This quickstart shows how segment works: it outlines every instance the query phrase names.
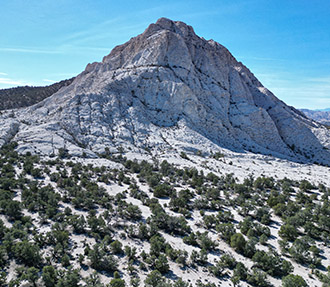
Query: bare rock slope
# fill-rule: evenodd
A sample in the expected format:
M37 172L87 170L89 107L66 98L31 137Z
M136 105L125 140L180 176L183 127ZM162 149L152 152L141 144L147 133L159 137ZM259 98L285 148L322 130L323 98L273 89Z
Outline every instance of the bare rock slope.
M31 107L5 113L0 118L0 144L12 139L19 143L18 149L22 152L27 151L44 154L56 154L59 148L66 148L73 154L79 155L84 152L90 155L103 152L106 146L111 151L116 151L121 148L140 152L144 150L153 151L182 148L187 149L199 148L207 152L222 147L238 151L248 150L296 160L309 160L329 164L330 156L328 151L330 134L325 127L307 118L300 112L282 102L263 86L253 74L241 63L237 61L226 48L212 40L208 41L197 36L191 27L183 23L161 18L155 24L151 24L143 33L124 44L116 47L99 63L89 64L84 71L68 86L61 89L54 95Z

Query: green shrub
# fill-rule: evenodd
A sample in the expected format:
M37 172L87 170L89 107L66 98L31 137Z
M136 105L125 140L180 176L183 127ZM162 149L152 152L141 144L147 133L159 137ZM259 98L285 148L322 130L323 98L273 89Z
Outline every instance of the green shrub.
M239 253L243 254L244 252L245 244L246 246L246 241L243 235L239 233L235 233L235 234L231 236L230 240L230 244L232 248L233 248Z
M282 287L307 287L308 285L304 279L300 276L299 275L295 275L289 274L291 275L288 275L282 279Z

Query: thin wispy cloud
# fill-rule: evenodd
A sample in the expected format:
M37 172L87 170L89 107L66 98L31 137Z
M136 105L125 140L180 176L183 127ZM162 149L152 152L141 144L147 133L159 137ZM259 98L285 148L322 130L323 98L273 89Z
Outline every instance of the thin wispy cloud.
M324 106L324 108L326 108L330 107L330 98L319 98L315 99L318 103L322 104L326 104Z
M42 81L49 83L54 83L57 81L48 79L43 79Z
M52 50L33 48L4 48L0 47L0 52L20 53L35 54L62 54L79 53L100 52L109 52L109 48L100 47L72 45L62 45ZM0 75L6 76L7 74L4 73L0 73Z
M25 81L11 79L9 78L0 78L0 85L4 86L5 85L13 85L20 86L29 85L33 85Z
M91 52L108 52L110 51L109 48L101 47L83 46L76 46L72 45L72 46L64 48L65 51L70 52L84 52L82 53Z
M3 76L7 76L9 74L2 72L0 72L0 75Z
M118 17L110 20L108 20L93 26L90 28L75 32L76 33L72 33L63 38L64 43L65 42L69 42L75 40L80 40L85 37L90 35L96 31L101 31L106 27L110 25L112 25L120 21L120 18Z
M201 11L199 12L183 14L182 15L180 18L191 19L202 17L216 15L220 12L217 11ZM174 19L172 20L177 20L175 19Z
M154 7L146 9L139 10L132 12L126 12L124 16L120 16L95 24L76 32L70 34L62 38L63 43L69 43L73 45L77 45L87 43L92 43L97 40L112 39L120 37L127 34L134 35L140 33L151 23L150 18L154 15L158 15L161 13L166 16L166 11L172 11L176 6L178 11L182 10L180 4L174 4L170 7L167 5L161 5ZM184 15L178 14L180 20L183 16L187 18L191 18L199 16L212 15L218 13L213 11L199 11L201 12L188 13ZM128 24L132 18L141 19L137 24ZM112 44L118 44L117 42Z
M23 53L27 53L42 54L59 54L63 52L59 50L44 49L32 48L21 48L11 47L7 48L0 47L0 51L5 52Z
M71 34L63 38L63 42L73 44L90 43L94 41L106 39L112 39L117 38L128 33L134 35L140 33L151 23L149 19L151 15L156 15L161 12L166 15L166 11L174 8L172 4L171 9L169 9L168 5L163 5L154 7L137 11L134 11L134 13L127 13L123 16L104 21L88 28ZM203 11L195 12L184 14L178 13L177 19L172 20L179 20L183 18L187 19L215 15L219 13L218 11L208 11ZM130 23L129 18L137 18L146 19L143 21L139 21L138 24L129 25L126 23ZM180 11L180 4L177 4L178 11Z
M286 71L277 71L273 73L257 73L256 75L266 87L270 90L279 98L288 104L296 107L297 108L308 108L313 109L330 107L330 75L326 75L323 77L304 77L295 75Z
M49 74L49 76L54 77L62 77L60 78L65 77L74 77L78 75L78 73L82 72L80 71L76 73L53 73Z
M283 62L287 60L278 58L262 57L248 57L240 56L242 57L237 57L241 60L249 60L264 61L274 61L278 62L279 61Z
M76 40L73 44L78 44L91 43L97 41L101 41L106 40L110 42L112 42L108 39L112 39L120 37L128 32L132 34L133 35L135 35L143 30L146 26L145 24L141 24L139 25L128 25L120 27L118 27L118 29L107 31L105 32L103 31L99 33L94 33L86 34L85 37ZM121 44L119 43L111 43L114 44Z
M127 34L135 35L143 31L143 29L147 27L148 22L131 25L128 25L123 21L118 18L118 19L111 21L106 21L100 24L89 29L83 30L79 32L72 34L62 40L64 46L69 46L76 47L82 50L86 49L90 50L99 51L109 51L109 42L113 45L120 44L113 41ZM106 45L108 48L88 46L88 44L98 42Z
M328 77L321 77L307 79L311 82L325 83L329 83L330 85L330 76Z

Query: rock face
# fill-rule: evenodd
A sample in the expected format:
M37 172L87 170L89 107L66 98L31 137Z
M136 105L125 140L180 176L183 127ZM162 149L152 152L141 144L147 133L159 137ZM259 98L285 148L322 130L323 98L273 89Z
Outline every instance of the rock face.
M68 86L61 89L54 95L31 107L15 111L15 114L6 113L0 117L0 136L3 141L12 137L19 143L19 152L30 151L45 154L57 153L58 148L67 148L72 154L103 152L106 147L115 152L119 147L139 151L146 149L154 151L181 148L209 151L222 147L238 151L249 150L282 157L302 160L309 159L324 163L330 163L330 158L328 150L330 134L328 130L317 123L308 119L300 112L282 102L266 89L244 65L236 60L226 48L212 40L208 41L197 36L191 27L183 23L162 18L149 26L145 32L122 45L116 47L99 63L89 64L84 71ZM12 135L14 126L16 133Z

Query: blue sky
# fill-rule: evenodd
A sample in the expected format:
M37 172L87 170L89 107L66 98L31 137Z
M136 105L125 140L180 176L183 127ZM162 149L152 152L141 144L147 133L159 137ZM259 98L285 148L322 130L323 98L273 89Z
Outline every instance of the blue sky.
M207 39L211 38L227 47L238 60L243 62L259 79L264 85L283 101L298 108L307 108L318 109L330 107L330 0L324 0L246 0L162 1L154 0L150 1L60 0L0 0L0 89L20 85L44 85L74 76L81 72L88 63L101 60L114 46L124 43L132 37L143 32L148 25L161 17L183 21L193 26L197 34Z

